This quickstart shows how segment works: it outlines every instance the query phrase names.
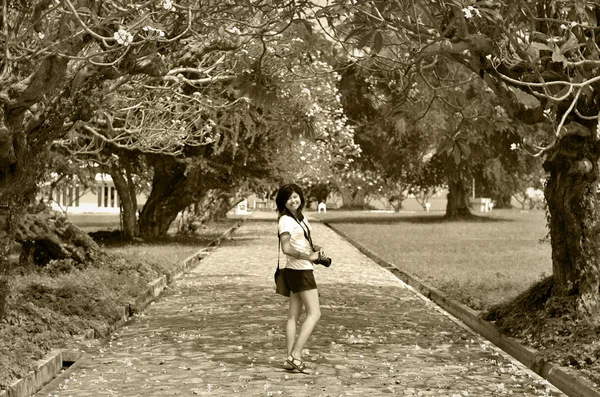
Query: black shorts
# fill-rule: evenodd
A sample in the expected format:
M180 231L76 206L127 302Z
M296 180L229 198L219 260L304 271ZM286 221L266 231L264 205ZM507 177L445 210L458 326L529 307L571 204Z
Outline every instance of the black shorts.
M284 272L284 278L289 288L293 293L297 293L302 291L316 289L317 285L314 277L313 270L298 270L286 268Z

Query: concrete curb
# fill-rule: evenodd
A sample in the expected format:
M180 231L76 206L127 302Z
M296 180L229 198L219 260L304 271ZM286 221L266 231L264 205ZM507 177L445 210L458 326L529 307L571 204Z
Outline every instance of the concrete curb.
M36 394L43 396L48 395L52 395L51 392L57 389L60 383L62 383L65 377L68 377L78 369L84 365L87 354L80 352L64 350L63 353L63 365L62 372L57 373L50 381L40 387ZM64 364L69 364L68 366Z
M561 367L545 360L542 353L534 349L524 346L517 340L504 335L491 323L479 318L477 312L455 300L448 298L440 291L426 284L418 278L402 270L398 269L395 265L380 258L374 253L326 221L320 221L325 225L342 237L370 259L396 276L465 324L474 331L487 339L541 376L567 395L571 397L600 397L600 392L596 390L591 382L578 376L575 372L567 368Z
M45 384L52 380L55 376L63 367L62 351L58 350L53 350L43 358L36 363L36 368L28 373L28 375L21 379L15 381L9 386L7 390L0 392L0 396L5 397L13 397L30 396L34 394Z
M142 309L147 306L172 282L194 267L225 239L229 238L234 231L241 226L247 218L240 220L216 239L186 259L162 276L148 283L147 289L131 303L124 306L119 309L115 320L108 322L107 327L100 330L89 329L78 335L73 337L74 343L92 339L101 339L106 337L130 319L136 311ZM50 391L56 388L55 383L61 381L64 376L57 378L61 371L63 375L67 375L83 364L82 358L86 357L85 353L71 349L53 350L39 361L37 367L25 377L17 380L10 384L6 390L0 390L0 397L29 397L39 392L47 389Z

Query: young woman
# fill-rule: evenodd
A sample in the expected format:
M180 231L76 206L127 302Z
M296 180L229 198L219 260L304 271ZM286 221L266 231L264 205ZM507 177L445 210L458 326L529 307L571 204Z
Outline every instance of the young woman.
M278 228L281 248L287 259L285 268L284 277L291 292L286 327L287 362L293 369L306 374L306 366L302 360L302 351L305 345L321 315L317 287L313 273L313 262L326 256L323 248L309 241L311 226L302 213L305 203L302 191L297 184L288 184L281 187L277 193L276 200L278 215ZM306 317L295 341L296 331L296 326L302 313L303 305L306 309Z

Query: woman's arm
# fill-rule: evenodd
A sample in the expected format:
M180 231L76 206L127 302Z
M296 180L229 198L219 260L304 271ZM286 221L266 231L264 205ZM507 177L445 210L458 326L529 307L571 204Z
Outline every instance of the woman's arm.
M309 255L301 252L295 249L291 246L290 239L291 237L289 233L285 232L280 235L281 246L283 253L294 258L299 259L311 261L311 262L317 260L320 256L319 252L314 252Z

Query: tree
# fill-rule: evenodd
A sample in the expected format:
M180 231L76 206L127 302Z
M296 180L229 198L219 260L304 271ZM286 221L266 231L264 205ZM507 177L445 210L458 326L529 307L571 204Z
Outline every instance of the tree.
M154 237L164 233L179 211L203 196L202 189L230 188L250 178L272 181L286 170L298 180L327 165L346 164L345 158L358 150L352 139L353 131L347 125L337 97L336 76L328 65L318 59L318 51L311 50L307 43L298 49L298 35L288 34L293 40L285 41L274 47L252 46L245 47L252 63L259 59L261 68L242 71L231 86L222 87L222 93L210 96L229 105L208 114L207 119L211 122L210 135L206 143L195 146L186 143L182 154L175 157L175 161L157 155L153 156L154 180L152 191L140 217L140 231L143 236ZM182 190L172 197L174 187L180 185ZM284 57L277 56L280 52L289 55ZM218 89L219 85L211 87L213 92ZM182 128L189 124L182 121Z
M215 70L222 60L214 52L238 48L248 41L275 36L278 30L292 24L295 14L306 4L223 1L219 2L181 1L175 4L169 0L157 2L107 2L66 0L55 4L49 1L35 1L31 3L7 3L3 10L3 51L0 57L0 106L0 200L9 203L9 213L1 217L4 225L1 235L3 253L7 253L23 212L32 202L54 144L59 143L66 137L86 131L95 140L110 142L117 147L128 146L131 130L129 122L140 119L119 118L124 114L139 116L140 112L112 112L108 104L118 104L118 100L109 100L118 92L136 85L159 88L162 82L191 82L186 76L193 75L193 84L200 80L217 81L234 77ZM170 142L169 137L161 139L160 134L149 134L135 142L150 150ZM183 71L175 70L170 76L166 60L179 57L193 65ZM252 31L239 36L236 25L252 27Z
M482 134L483 139L479 141L478 146L482 149L476 151L477 155L474 166L474 175L477 195L481 197L489 197L493 199L495 208L511 208L511 198L518 192L524 192L529 188L534 187L538 189L542 188L545 173L542 167L542 162L540 158L531 156L518 148L516 142L522 141L523 136L534 135L535 131L530 131L534 126L519 125L514 122L509 123L495 123L495 129L489 129L487 134ZM493 135L489 139L486 135Z
M272 4L231 2L187 4L164 1L161 8L146 15L144 9L137 7L129 20L137 31L129 31L122 26L114 35L115 48L127 51L145 43L154 45L152 53L142 61L145 71L152 71L150 78L132 73L128 68L122 73L103 75L94 64L84 67L72 87L64 87L71 92L85 92L75 105L83 117L71 117L66 129L56 135L54 141L79 156L91 152L93 158L100 151L106 151L102 161L111 173L124 203L124 216L128 237L137 234L134 223L136 207L130 165L135 157L151 155L155 171L173 172L169 159L156 160L162 156L172 156L183 164L176 168L197 176L220 172L236 155L245 164L248 151L260 134L282 137L304 135L310 140L321 139L317 145L325 161L340 161L346 153L355 150L351 131L346 131L340 110L331 91L334 74L328 72L318 59L318 51L311 51L311 44L301 39L310 37L309 24L293 19L306 4ZM88 15L86 9L77 21L85 28L97 22L95 11ZM282 100L285 105L280 112L269 111L276 100ZM96 76L98 85L82 86L81 81L93 80L90 76ZM155 214L141 217L141 222L151 219L170 219ZM191 29L191 24L200 14L205 16L202 23ZM142 227L142 233L157 233L157 227ZM143 25L135 25L136 17L146 16ZM91 42L102 43L102 37L91 35ZM148 205L143 211L153 211L161 205ZM195 155L216 157L208 159L194 159ZM294 34L283 36L287 29L295 29ZM192 168L212 164L194 173ZM156 23L151 17L162 18L162 23ZM152 201L166 194L151 195ZM248 176L240 172L240 182ZM202 193L194 192L191 197L200 197ZM311 84L318 88L311 95ZM273 149L272 145L266 145L264 150ZM225 16L228 24L221 23ZM225 164L215 166L219 160ZM264 162L263 171L269 169ZM174 211L176 206L167 206ZM153 184L158 188L164 184Z
M380 180L377 184L377 195L383 198L397 210L401 209L403 200L407 198L413 183L425 163L424 158L433 144L433 137L428 128L421 128L417 114L423 113L424 101L412 101L395 91L398 87L394 80L398 77L393 71L385 71L362 68L355 65L342 63L339 67L342 71L342 78L340 84L340 91L344 108L351 117L351 121L355 131L355 139L361 148L361 154L352 165L354 171L378 176Z
M436 2L391 0L365 3L340 1L317 12L317 16L327 19L331 27L328 31L343 45L360 48L359 57L375 57L382 68L399 68L408 76L416 74L427 76L430 67L443 58L462 65L482 79L501 101L512 119L533 124L549 120L555 128L539 142L529 138L522 142L523 147L538 156L545 156L544 168L550 174L545 190L553 255L553 281L552 296L575 297L580 314L592 318L600 312L600 260L596 235L598 217L596 212L599 150L598 119L598 94L597 84L599 48L596 37L598 5L594 2L553 3L516 1L507 3L487 2L469 4L458 1ZM334 20L343 14L345 19L341 22ZM385 48L384 56L377 56Z
M328 184L324 183L320 183L309 187L305 195L308 203L310 204L313 200L317 203L326 203L328 197L331 192L331 188Z

